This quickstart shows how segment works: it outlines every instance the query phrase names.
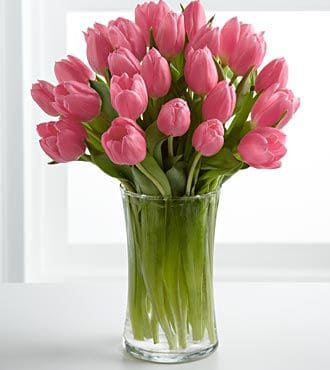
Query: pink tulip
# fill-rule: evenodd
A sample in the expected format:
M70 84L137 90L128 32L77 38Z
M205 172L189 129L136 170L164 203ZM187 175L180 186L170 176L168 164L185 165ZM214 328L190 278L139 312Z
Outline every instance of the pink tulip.
M182 136L188 131L190 124L190 111L186 101L179 98L176 98L169 101L165 104L162 107L157 120L157 126L160 132L164 133L166 135L175 137Z
M94 28L89 28L85 34L85 38L87 47L87 56L88 62L92 69L97 73L104 75L106 70L108 66L108 62L107 60L109 53L113 51L113 47L110 42L108 35L108 28L104 25L98 23L94 23Z
M141 74L145 82L148 91L148 95L154 98L162 97L166 95L170 89L171 83L171 75L169 65L166 59L159 54L158 49L152 48L144 58L142 62L141 70Z
M238 21L236 17L229 20L222 28L220 36L220 52L219 54L223 63L228 64L237 75L243 75L252 67L258 68L262 62L266 51L266 44L263 37L263 33L256 34L252 26Z
M40 107L43 111L52 116L58 116L59 114L55 108L53 106L55 99L53 89L54 91L54 86L48 82L42 80L38 80L38 83L33 84L32 87L31 91L31 95L33 99Z
M238 151L243 161L253 167L258 168L272 169L280 167L281 165L280 159L286 154L285 141L285 134L277 129L269 127L262 127L251 131L244 136L238 146Z
M254 32L252 25L242 23L238 21L237 16L227 21L221 30L220 37L220 54L219 54L221 58L223 63L228 64L230 56L234 53L239 39L245 35L249 34L253 34Z
M198 94L203 95L208 93L217 85L218 79L218 75L215 63L212 55L210 51L206 46L202 49L195 50L191 49L187 55L186 62L184 70L185 79L190 89Z
M158 3L152 2L146 2L142 4L137 5L135 9L135 22L140 28L144 36L147 45L149 45L150 40L150 31L152 28L154 36L160 22L166 15L170 10L167 4L164 1L160 0Z
M235 107L236 101L236 96L234 88L225 80L219 82L211 92L207 96L203 104L202 109L204 119L207 120L214 118L216 118L224 123L232 116Z
M54 71L58 82L72 81L76 81L84 83L88 83L90 79L94 79L94 75L90 69L78 58L74 56L68 55L67 59L63 59L55 63Z
M207 21L204 9L200 1L199 0L195 0L190 2L183 12L184 16L185 27L188 37L189 40L196 34L199 29L207 23Z
M140 75L136 74L132 77L129 77L127 73L122 74L124 75L118 76L113 76L111 80L110 89L111 101L114 108L119 114L121 116L133 119L137 119L146 109L148 104L148 96L146 87L145 83L143 79Z
M65 117L69 117L83 122L87 122L93 119L99 114L101 106L101 99L95 90L82 83L74 81L60 83L54 90L55 100L54 107L59 113Z
M159 50L162 55L169 59L179 54L183 49L185 41L185 33L183 13L179 15L173 12L168 12L160 22L159 26L155 34L155 40Z
M192 144L196 151L200 152L202 155L207 157L215 155L222 147L224 143L224 130L222 122L217 119L211 119L202 123L198 126L194 132L192 139Z
M145 159L147 149L145 135L141 127L136 124L136 122L128 118L118 117L113 120L110 127L102 136L101 142L106 153L113 163L121 165L135 165L141 162Z
M258 93L266 89L272 85L276 83L279 85L279 88L285 88L287 84L288 78L288 67L286 62L284 58L274 59L263 68L259 74L256 79L255 88Z
M299 98L296 98L291 90L285 89L278 89L279 85L275 83L262 93L252 108L251 114L252 124L256 127L268 127L276 125L277 128L282 128L292 117L299 107L300 103Z
M110 53L108 59L109 69L112 75L117 75L119 76L126 72L131 78L135 74L140 72L140 65L139 61L130 50L122 47L118 49L114 50L114 52Z
M207 25L202 26L191 39L188 44L186 48L186 55L192 49L196 50L201 48L208 47L211 52L213 56L218 56L220 51L220 28L212 28L209 24L205 24Z
M124 18L118 18L115 20L109 22L108 29L108 33L110 41L114 49L122 47L129 49L140 61L143 58L146 52L146 42L143 35L141 30L136 24L129 20Z
M55 161L61 163L77 160L80 156L84 154L86 147L85 141L86 137L86 132L79 122L69 119L63 119L56 122L41 123L37 127L37 131L41 138L39 142L45 153Z
M245 36L240 38L235 49L235 50L229 59L229 65L232 70L238 75L242 76L246 74L251 67L258 68L261 64L265 55L266 51L266 44L263 37L263 33L258 34L249 34Z

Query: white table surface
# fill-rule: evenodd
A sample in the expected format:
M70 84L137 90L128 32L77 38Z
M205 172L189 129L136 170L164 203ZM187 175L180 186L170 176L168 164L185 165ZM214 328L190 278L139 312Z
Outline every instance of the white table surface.
M126 299L126 284L123 280L110 283L44 284L0 284L0 370L119 370L152 369L227 370L330 370L330 283L259 283L227 282L215 284L217 316L219 330L220 344L218 351L208 358L197 362L178 365L165 365L153 364L131 358L121 350L121 336L125 313Z

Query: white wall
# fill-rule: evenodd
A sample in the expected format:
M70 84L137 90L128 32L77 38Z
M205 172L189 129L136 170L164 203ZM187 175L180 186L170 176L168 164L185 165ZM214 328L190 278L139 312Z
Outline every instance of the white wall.
M23 222L23 143L22 124L23 120L22 109L22 72L21 68L22 62L21 37L21 9L19 0L0 0L0 118L0 243L0 281L22 281L24 274Z

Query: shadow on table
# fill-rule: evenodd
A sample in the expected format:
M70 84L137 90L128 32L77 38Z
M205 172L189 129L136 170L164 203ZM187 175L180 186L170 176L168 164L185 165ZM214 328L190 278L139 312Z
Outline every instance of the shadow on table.
M30 342L25 342L16 341L15 346L8 344L0 347L0 369L3 370L67 370L99 370L103 369L112 370L156 369L160 370L159 364L155 364L135 359L124 351L121 346L119 338L108 338L102 339L98 338L84 339L75 342L68 340L62 343L54 341L47 340L47 343L39 342L35 342L32 337ZM216 360L217 352L210 357L200 361L196 362L177 365L161 365L162 370L173 368L180 366L180 369L199 370L204 367L210 370L216 369L216 364L220 363Z

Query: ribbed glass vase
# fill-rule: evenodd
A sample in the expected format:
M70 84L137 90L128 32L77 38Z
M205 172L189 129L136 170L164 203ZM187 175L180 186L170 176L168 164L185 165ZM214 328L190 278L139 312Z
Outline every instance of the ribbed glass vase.
M208 356L216 349L218 343L215 318L213 292L213 263L214 235L219 195L218 191L199 196L165 199L138 194L122 190L122 196L126 220L128 255L128 303L123 342L127 351L135 357L153 362L172 363L191 361Z

